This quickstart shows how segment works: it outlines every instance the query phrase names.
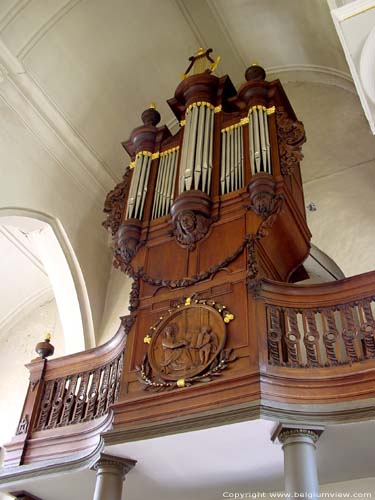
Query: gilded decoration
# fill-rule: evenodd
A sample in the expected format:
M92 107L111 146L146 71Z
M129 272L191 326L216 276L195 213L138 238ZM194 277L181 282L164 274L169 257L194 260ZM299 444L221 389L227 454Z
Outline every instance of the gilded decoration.
M223 305L210 300L187 297L184 302L178 304L167 312L166 316L161 316L155 324L150 327L150 332L144 338L144 343L148 345L148 349L141 366L137 368L139 380L145 389L161 390L166 389L187 387L196 382L208 382L218 375L235 359L231 350L225 349L227 332L225 326L234 319L234 315Z

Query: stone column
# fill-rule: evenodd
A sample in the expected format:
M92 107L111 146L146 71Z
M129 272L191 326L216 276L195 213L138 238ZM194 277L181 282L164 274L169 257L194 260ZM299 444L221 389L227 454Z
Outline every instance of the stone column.
M273 442L276 438L281 442L284 455L284 476L285 492L290 494L290 498L301 498L303 493L305 498L318 498L319 491L319 487L316 457L316 443L325 428L318 426L310 426L291 424L279 424L274 431L272 437Z
M101 454L100 458L94 465L92 469L96 471L96 485L93 500L121 500L123 483L126 475L135 465L137 461L122 458L105 454Z

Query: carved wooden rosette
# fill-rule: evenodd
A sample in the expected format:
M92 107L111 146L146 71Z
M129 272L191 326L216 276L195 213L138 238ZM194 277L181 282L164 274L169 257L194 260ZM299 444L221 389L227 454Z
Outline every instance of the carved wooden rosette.
M178 303L172 308L168 310L168 315L160 317L158 321L150 327L150 333L145 336L144 342L150 346L141 366L137 368L138 378L145 389L159 390L185 387L197 382L208 382L220 374L235 358L230 350L225 350L226 338L226 325L234 319L234 315L224 306L211 300L194 298L194 296L186 298L184 302Z
M178 243L190 250L194 250L196 243L203 239L207 234L211 225L214 221L211 215L211 210L212 202L209 196L201 191L195 190L192 190L181 193L175 200L171 208L172 221L173 227L173 233Z
M302 122L297 120L292 120L285 111L283 107L279 107L276 112L277 131L281 173L284 175L291 175L298 166L300 161L303 159L302 146L306 141L305 129Z

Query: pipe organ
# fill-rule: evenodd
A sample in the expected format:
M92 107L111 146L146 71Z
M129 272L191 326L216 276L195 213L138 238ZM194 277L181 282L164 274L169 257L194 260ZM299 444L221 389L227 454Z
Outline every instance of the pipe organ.
M36 347L43 357L29 363L30 383L15 438L7 446L6 465L18 465L47 460L56 454L65 461L74 441L90 458L96 446L101 447L103 436L106 444L200 428L262 416L311 421L323 416L335 422L347 414L358 420L359 405L364 418L374 414L375 348L374 272L336 282L302 287L291 284L307 277L303 262L309 252L311 235L306 222L300 167L305 136L303 124L297 119L279 80L268 82L263 67L252 65L245 71L245 81L237 90L227 76L215 76L216 62L210 56L212 50L200 50L190 58L190 66L168 103L181 127L173 136L166 126L158 126L161 117L153 105L142 113L142 122L123 145L131 160L122 180L107 196L104 209L107 219L104 224L113 236L114 264L132 280L128 315L122 317L118 333L105 345L48 362L43 358L52 351L47 341Z
M121 393L114 407L114 424L121 427L150 419L163 419L213 407L223 407L237 394L239 403L248 397L245 383L258 360L258 339L253 326L255 303L264 279L287 282L304 273L302 263L309 251L310 234L306 222L299 163L305 135L302 123L298 121L279 81L266 81L265 71L259 65L251 66L246 70L244 83L236 90L228 76L215 76L216 61L211 58L211 49L199 51L190 58L190 64L174 94L168 103L181 128L173 136L166 126L159 126L161 116L153 105L142 113L143 124L134 129L124 147L130 157L130 166L126 169L123 181L108 195L105 206L107 217L105 226L111 230L114 240L114 265L131 277L130 315L122 320L127 336L123 368ZM279 346L281 335L277 324L272 330L276 338L269 342L270 360Z

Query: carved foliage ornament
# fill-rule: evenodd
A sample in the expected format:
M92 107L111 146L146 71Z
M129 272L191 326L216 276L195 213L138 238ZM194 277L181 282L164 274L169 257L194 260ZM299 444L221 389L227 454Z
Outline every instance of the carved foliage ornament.
M148 351L144 358L141 366L137 368L137 376L145 390L161 390L186 387L198 382L209 382L219 375L235 358L231 349L225 349L226 339L226 325L234 319L234 315L223 305L207 299L198 299L192 296L168 310L167 315L161 316L157 322L150 327L150 333L145 336L144 341L148 346Z
M297 120L292 120L285 111L283 107L279 107L276 112L276 118L281 171L283 175L292 175L296 167L303 158L302 150L302 145L306 142L306 138L303 123Z
M125 202L126 195L128 191L129 185L130 169L131 168L127 167L124 174L123 179L119 184L117 184L113 190L109 192L106 198L103 212L107 214L107 220L103 222L103 225L106 229L110 230L113 237L115 236L119 228L121 221L122 214Z

